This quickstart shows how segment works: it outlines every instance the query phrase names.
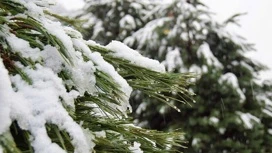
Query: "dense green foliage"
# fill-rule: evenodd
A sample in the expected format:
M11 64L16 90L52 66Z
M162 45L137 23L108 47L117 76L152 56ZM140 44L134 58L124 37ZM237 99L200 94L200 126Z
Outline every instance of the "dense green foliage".
M125 0L98 1L90 0L85 8L78 17L79 19L90 18L95 21L90 24L86 23L84 26L89 32L85 33L86 38L93 38L103 44L110 42L112 38L116 38L131 47L138 50L144 55L158 60L165 64L169 71L174 72L186 72L188 71L197 73L199 76L196 80L196 85L191 88L196 94L195 99L197 104L187 105L178 105L175 100L169 99L170 103L177 104L181 112L157 103L156 100L137 92L131 100L134 111L135 122L139 125L149 128L170 131L177 129L183 130L186 134L186 138L189 142L189 147L185 152L208 152L212 153L223 152L263 153L272 152L270 144L272 137L272 130L271 120L272 116L271 87L271 82L259 83L257 77L259 72L266 69L266 67L246 57L246 52L254 50L253 45L248 43L244 39L237 35L229 33L225 30L228 25L233 23L238 15L234 15L224 23L220 24L212 20L211 14L206 6L198 1L172 0L174 1L158 1L154 0L147 1ZM167 95L179 99L175 92L171 92Z
M180 74L156 71L151 68L133 63L129 58L117 56L113 53L118 52L107 47L99 45L92 41L85 41L79 32L52 20L53 16L63 21L65 18L53 14L46 8L50 6L46 1L0 0L0 7L0 86L0 113L1 117L0 130L0 152L8 153L23 152L125 152L177 152L179 147L184 147L184 134L178 131L164 132L142 129L131 124L132 120L127 117L128 101L131 88L161 101L170 106L177 109L168 99L169 94L158 94L158 92L175 91L178 96L190 99L190 92L185 89L190 85L191 74ZM176 101L188 102L177 98ZM153 60L145 59L145 61L154 62ZM139 55L140 59L145 58Z

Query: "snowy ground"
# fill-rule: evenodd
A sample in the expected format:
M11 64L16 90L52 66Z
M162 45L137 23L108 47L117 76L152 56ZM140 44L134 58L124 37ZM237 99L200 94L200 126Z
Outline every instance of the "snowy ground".
M246 38L250 42L256 44L255 48L258 51L249 53L248 56L258 61L259 61L268 66L272 69L272 46L269 39L272 35L272 21L271 17L272 11L272 1L264 0L258 0L260 1L252 0L238 0L240 1L234 0L204 0L203 2L209 6L215 14L216 12L215 19L221 22L225 20L232 15L236 13L247 13L247 15L240 17L240 23L241 27L229 27L229 30L233 31L241 35ZM80 8L84 5L83 0L58 0L58 2L63 4L64 8L71 10L75 9ZM272 79L272 70L261 73L261 79Z

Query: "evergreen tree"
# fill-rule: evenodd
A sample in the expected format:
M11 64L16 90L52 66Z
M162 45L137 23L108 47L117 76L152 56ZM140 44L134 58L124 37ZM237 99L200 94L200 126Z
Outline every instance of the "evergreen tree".
M135 31L144 26L147 22L149 18L145 18L148 12L149 8L155 5L145 0L118 0L114 1L96 0L91 0L85 5L85 9L75 14L76 18L80 18L81 21L83 21L83 30L82 32L84 37L96 40L98 42L105 45L114 40L124 40L128 36L129 36ZM82 31L82 28L77 29Z
M90 40L84 40L79 32L58 22L51 19L55 17L63 22L65 18L55 15L47 9L52 5L44 0L33 1L29 0L0 0L0 7L0 124L0 152L6 153L29 152L48 153L74 152L78 153L97 152L177 152L176 148L184 145L184 134L177 131L167 133L139 128L131 124L131 119L127 117L128 112L132 110L128 100L132 90L138 90L150 96L158 99L172 106L167 100L167 95L157 94L161 90L174 90L182 97L188 95L185 88L190 85L191 74L177 74L165 72L165 67L157 61L146 58L120 42L113 41L105 47Z
M272 117L271 86L271 82L259 83L257 77L259 72L266 69L266 67L246 57L245 54L249 51L254 50L253 45L248 43L241 37L235 34L231 34L225 30L227 25L236 23L236 18L239 14L233 16L225 22L220 24L212 20L211 14L206 6L199 1L178 0L164 1L151 0L147 2L128 0L99 1L109 7L102 7L104 8L93 6L90 11L87 6L82 14L88 13L96 18L100 18L95 13L101 11L106 12L111 15L99 19L106 24L99 24L107 26L109 21L121 26L120 22L124 14L130 13L137 20L141 17L144 22L132 31L128 32L126 39L121 33L112 33L113 28L102 32L105 33L109 32L116 35L112 37L118 38L129 46L140 51L144 55L158 60L164 63L169 72L196 72L199 77L195 80L196 86L191 88L196 94L195 100L198 103L191 106L178 104L172 98L176 98L182 101L187 101L186 97L179 98L174 91L170 92L166 90L159 92L169 95L168 101L173 104L177 104L178 108L182 108L180 113L169 106L159 105L156 101L138 92L131 102L134 109L135 123L141 126L154 129L171 131L178 128L182 129L186 134L186 138L189 142L189 148L186 152L209 152L213 153L222 152L239 152L250 153L261 152L263 153L272 152L269 142L272 140L272 128L271 121ZM125 11L133 6L141 6L145 12L145 16L135 15L138 11L132 13ZM112 13L115 7L114 3L120 3L118 12ZM111 37L107 37L109 39L104 42L111 41ZM129 3L125 5L121 5L123 2ZM95 38L94 35L90 34L91 38ZM142 6L145 4L151 4L148 6Z

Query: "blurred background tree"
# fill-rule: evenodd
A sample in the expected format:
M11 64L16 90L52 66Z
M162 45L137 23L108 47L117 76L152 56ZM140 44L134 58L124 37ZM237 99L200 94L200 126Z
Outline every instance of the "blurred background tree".
M261 83L258 79L258 72L266 69L265 66L246 57L245 54L250 51L254 51L254 47L239 35L231 33L225 30L228 24L237 24L235 19L241 15L237 14L231 17L223 23L218 23L214 21L208 8L201 2L197 0L175 0L167 1L149 0L145 1L127 0L88 0L87 5L77 17L79 19L93 19L84 25L86 30L85 37L97 40L103 44L107 44L114 37L146 56L161 61L166 67L169 72L186 72L188 71L197 73L198 77L195 81L196 85L190 89L196 93L195 99L197 103L190 106L184 105L180 105L170 98L168 99L170 103L176 104L181 110L181 113L167 106L161 105L139 92L134 92L134 98L130 99L134 110L135 123L141 126L153 129L164 130L169 131L177 129L182 129L186 134L186 138L189 142L189 149L185 152L209 152L213 153L222 152L240 152L249 153L260 152L264 153L272 151L269 143L272 139L272 121L271 82L265 82ZM170 92L168 96L177 98L175 92ZM178 98L183 102L188 99Z

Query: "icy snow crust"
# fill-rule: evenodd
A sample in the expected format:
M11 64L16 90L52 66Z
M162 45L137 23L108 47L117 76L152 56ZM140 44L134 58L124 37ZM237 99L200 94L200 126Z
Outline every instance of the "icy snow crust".
M52 124L57 125L60 130L65 130L70 136L76 153L84 153L91 152L95 144L93 141L94 137L93 133L88 129L84 129L70 117L66 109L75 110L74 99L82 95L86 92L90 94L95 94L100 91L95 87L96 79L94 73L98 70L112 77L116 84L120 85L120 91L124 93L120 105L110 104L112 108L117 109L126 114L127 108L132 109L128 101L132 90L124 78L119 75L112 65L106 62L100 54L89 49L88 45L94 45L94 42L83 40L80 33L68 27L64 27L58 22L53 22L47 19L43 13L43 9L35 4L36 2L40 5L49 5L41 3L44 1L36 1L21 0L22 5L28 8L27 15L20 15L24 17L30 16L38 20L50 34L54 36L62 42L66 50L67 58L60 54L57 47L49 45L44 45L42 49L36 48L32 48L28 42L10 33L7 28L7 33L0 33L4 35L13 52L30 59L34 62L39 63L34 65L35 68L29 66L25 66L18 62L14 64L30 78L31 84L22 79L20 75L9 75L5 67L1 58L0 59L0 131L0 135L8 131L12 121L16 120L21 129L31 132L31 143L36 153L48 153L53 152L60 153L65 152L62 148L55 143L53 143L47 133L45 124ZM106 48L112 50L112 55L118 57L128 60L137 65L160 72L165 72L164 66L157 61L148 59L142 56L137 52L129 48L125 45L116 41L112 41ZM57 74L62 71L65 71L71 76L72 80L62 80ZM135 142L131 149L135 152L141 152L139 143ZM75 90L67 91L65 86L74 87ZM84 61L83 55L89 58L89 61ZM96 115L105 116L105 114L100 114L98 110ZM103 131L99 135L104 136Z

